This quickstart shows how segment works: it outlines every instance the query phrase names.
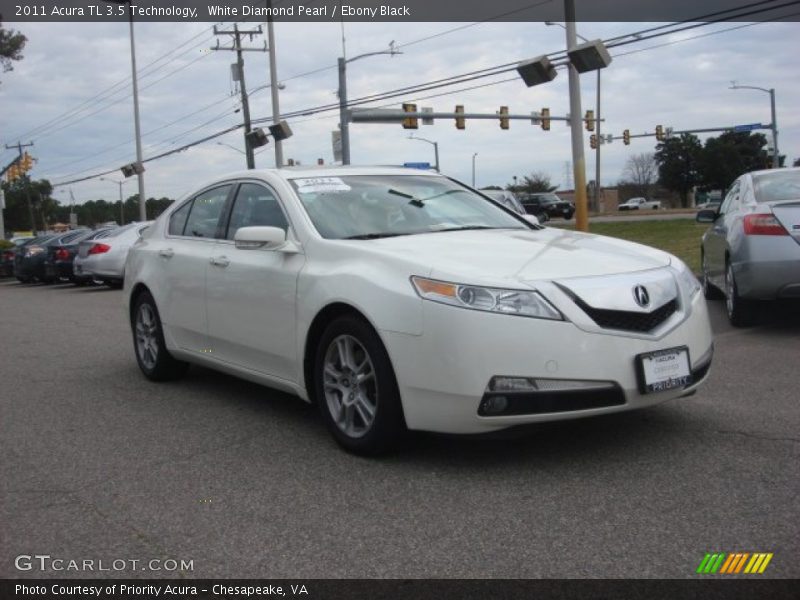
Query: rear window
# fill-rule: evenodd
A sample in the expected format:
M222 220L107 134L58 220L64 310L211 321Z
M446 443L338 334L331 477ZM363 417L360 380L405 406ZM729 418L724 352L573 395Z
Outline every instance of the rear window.
M753 176L755 197L757 203L790 200L800 200L800 170L788 170L786 171L777 171Z

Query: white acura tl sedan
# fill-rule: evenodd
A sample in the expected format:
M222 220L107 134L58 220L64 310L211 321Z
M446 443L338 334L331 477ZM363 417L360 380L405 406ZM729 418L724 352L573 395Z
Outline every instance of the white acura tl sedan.
M533 422L583 417L639 408L693 393L707 376L714 349L706 305L698 280L678 258L652 248L601 236L539 227L459 182L435 173L399 168L344 167L245 171L221 177L176 202L147 229L129 254L125 270L125 295L137 362L146 377L158 381L181 376L192 362L287 391L318 404L328 428L343 448L372 455L390 448L406 429L456 433L480 433Z

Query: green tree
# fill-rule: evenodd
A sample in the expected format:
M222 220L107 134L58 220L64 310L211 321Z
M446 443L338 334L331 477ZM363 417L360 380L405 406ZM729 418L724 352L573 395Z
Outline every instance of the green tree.
M2 64L4 72L13 70L13 65L12 61L18 61L23 58L22 51L27 41L27 37L16 31L2 27L2 15L0 15L0 64Z
M767 140L764 134L745 132L740 133L732 132L725 132L717 137L711 137L707 139L701 156L700 164L701 184L708 189L726 190L736 178L747 172L765 168L771 165L771 160L766 151Z
M6 229L11 231L18 230L46 230L53 214L58 205L57 201L52 198L52 186L48 180L32 180L25 174L10 184L4 182L2 186L6 197L6 208L4 213ZM34 217L35 222L31 223L29 205L29 201Z
M658 164L659 182L666 189L677 192L680 196L682 207L688 207L688 193L701 182L699 167L703 148L699 139L694 135L687 132L677 137L672 137L658 144L656 148L655 159Z

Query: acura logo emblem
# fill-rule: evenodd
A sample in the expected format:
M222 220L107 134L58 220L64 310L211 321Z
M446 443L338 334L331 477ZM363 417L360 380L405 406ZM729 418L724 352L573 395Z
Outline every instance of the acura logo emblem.
M645 308L649 305L650 301L649 293L645 287L641 285L638 285L633 288L633 292L634 298L637 304L641 307Z

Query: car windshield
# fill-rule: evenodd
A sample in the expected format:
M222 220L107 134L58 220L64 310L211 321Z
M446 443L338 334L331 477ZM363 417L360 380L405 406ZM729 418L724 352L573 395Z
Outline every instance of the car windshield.
M291 182L314 225L322 236L329 239L365 239L468 229L530 229L527 225L482 196L444 177L405 175L349 175L337 177L294 178Z
M757 202L767 202L789 200L796 200L800 199L800 170L793 170L789 171L777 171L753 176L755 196Z
M534 197L538 198L542 204L550 204L559 202L560 198L555 194L536 194Z

